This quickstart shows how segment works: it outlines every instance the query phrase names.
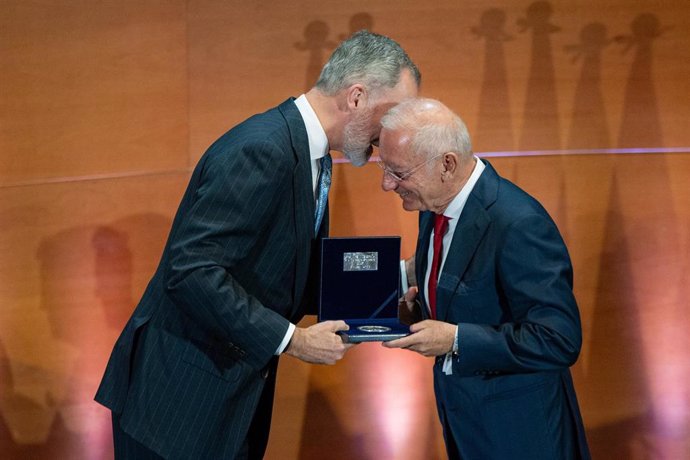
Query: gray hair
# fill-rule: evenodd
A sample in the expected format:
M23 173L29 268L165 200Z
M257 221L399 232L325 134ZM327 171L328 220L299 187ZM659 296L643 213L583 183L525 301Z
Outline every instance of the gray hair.
M456 152L462 160L470 159L472 152L472 146L470 136L463 120L438 100L423 98L416 98L403 101L389 110L381 119L383 129L394 131L403 131L411 135L410 147L415 155L424 158L428 158L446 152Z
M315 86L326 95L332 96L339 91L356 83L361 83L372 93L376 93L383 88L394 88L399 81L402 70L406 68L410 70L418 86L421 80L421 76L419 70L399 44L390 38L364 30L355 33L336 48L325 65Z

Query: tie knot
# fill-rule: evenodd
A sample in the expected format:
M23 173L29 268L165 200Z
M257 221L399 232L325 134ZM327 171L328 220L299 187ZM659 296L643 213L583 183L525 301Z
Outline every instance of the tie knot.
M450 219L449 217L441 214L435 214L434 225L434 231L436 235L444 235L448 228L448 223Z

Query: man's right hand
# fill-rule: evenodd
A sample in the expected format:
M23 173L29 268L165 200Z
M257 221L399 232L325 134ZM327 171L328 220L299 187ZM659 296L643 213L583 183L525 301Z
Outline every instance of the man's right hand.
M336 321L326 321L315 324L306 328L297 327L294 332L291 340L285 352L286 353L303 361L315 364L333 364L344 356L345 352L355 344L343 343L341 336L335 332L348 330L349 326L342 320Z

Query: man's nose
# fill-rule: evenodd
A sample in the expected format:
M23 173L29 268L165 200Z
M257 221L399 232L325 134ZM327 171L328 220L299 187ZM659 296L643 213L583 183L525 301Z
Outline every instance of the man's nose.
M390 175L385 172L383 174L381 186L384 191L394 191L398 186L398 182L393 179Z

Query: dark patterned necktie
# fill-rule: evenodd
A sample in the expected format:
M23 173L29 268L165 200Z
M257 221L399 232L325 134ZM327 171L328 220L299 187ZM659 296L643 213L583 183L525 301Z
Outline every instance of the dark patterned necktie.
M331 185L332 159L328 152L320 161L320 170L317 183L318 191L318 195L315 214L315 233L318 233L325 211L330 185Z

